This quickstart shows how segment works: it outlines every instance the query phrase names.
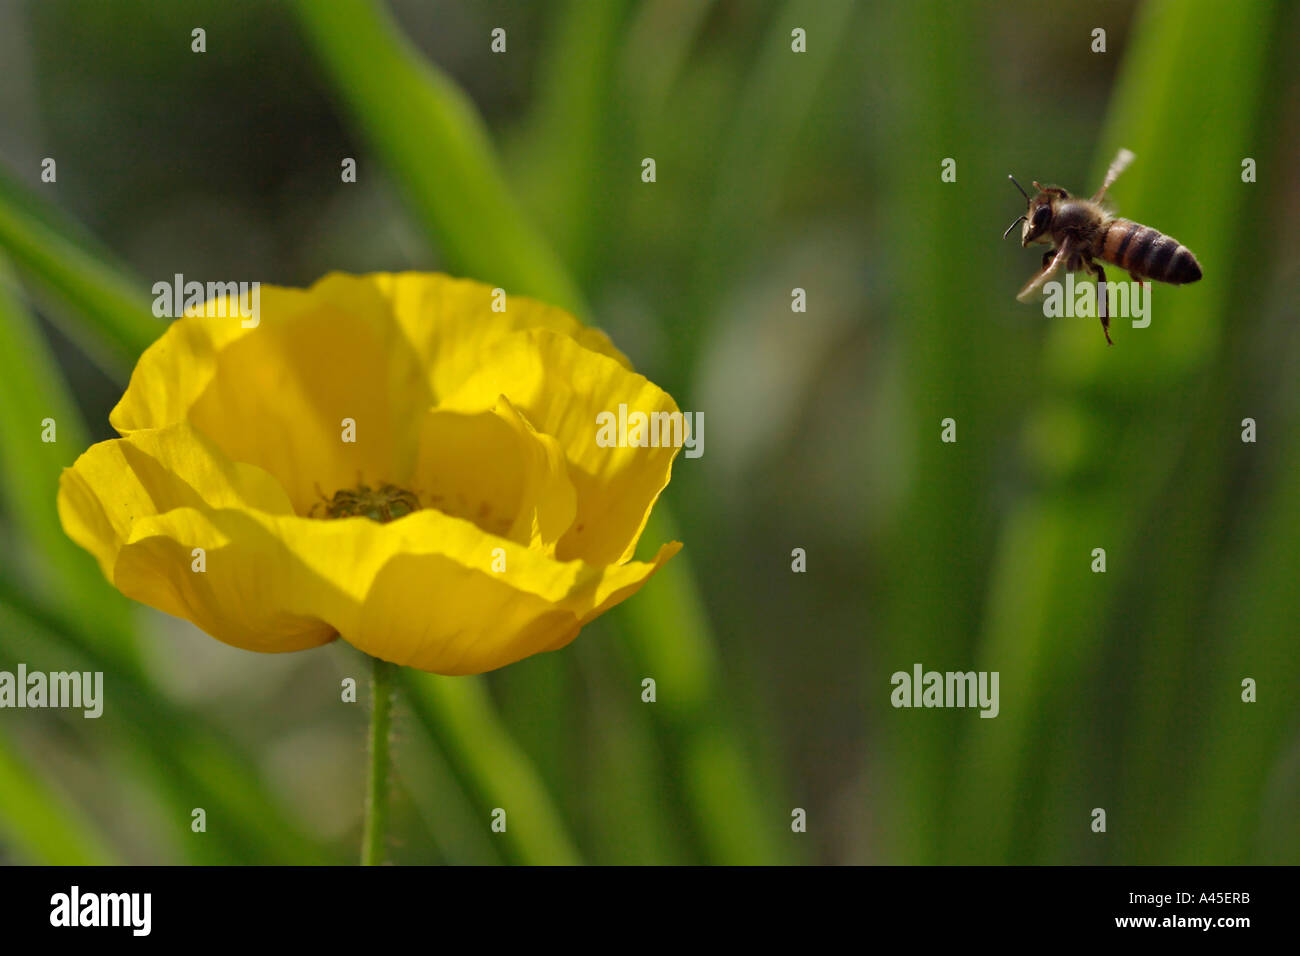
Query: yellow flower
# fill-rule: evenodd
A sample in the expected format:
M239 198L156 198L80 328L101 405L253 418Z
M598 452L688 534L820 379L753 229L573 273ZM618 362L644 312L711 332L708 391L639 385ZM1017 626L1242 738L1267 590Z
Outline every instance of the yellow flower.
M674 447L599 447L596 415L623 405L648 413L678 411L670 396L638 374L605 336L560 310L514 295L496 312L491 287L428 274L329 275L306 291L262 286L257 325L247 328L234 308L190 310L143 354L110 421L122 437L95 445L62 475L57 506L67 534L96 557L106 577L126 596L192 622L225 643L264 653L308 649L341 637L373 657L444 674L480 673L569 643L584 624L635 592L681 545L665 544L649 564L630 560L655 500L669 479Z

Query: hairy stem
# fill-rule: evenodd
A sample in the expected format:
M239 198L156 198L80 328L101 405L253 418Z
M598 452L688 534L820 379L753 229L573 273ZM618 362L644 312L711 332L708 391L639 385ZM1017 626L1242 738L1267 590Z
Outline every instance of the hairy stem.
M361 856L361 866L379 865L383 862L388 811L390 738L393 680L397 665L372 657L372 710L369 740L369 768Z

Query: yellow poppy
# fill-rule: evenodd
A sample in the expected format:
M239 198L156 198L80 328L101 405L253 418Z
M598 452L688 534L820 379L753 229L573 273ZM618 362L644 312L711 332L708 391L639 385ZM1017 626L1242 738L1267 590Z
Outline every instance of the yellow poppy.
M108 579L128 597L190 621L227 644L263 652L300 650L341 637L376 658L448 675L484 672L570 642L585 623L637 591L681 545L665 544L650 563L630 560L655 501L669 479L676 447L601 447L596 440L598 414L625 406L648 414L678 412L670 396L636 372L602 332L585 327L564 311L513 295L503 302L481 283L428 274L329 275L306 290L261 286L257 322L241 320L233 298L221 308L192 308L143 354L110 421L122 437L95 445L61 476L58 507L66 533L95 556Z

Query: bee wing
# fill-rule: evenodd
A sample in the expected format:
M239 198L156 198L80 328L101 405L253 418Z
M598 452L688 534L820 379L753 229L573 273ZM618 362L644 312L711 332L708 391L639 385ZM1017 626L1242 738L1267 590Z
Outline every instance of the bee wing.
M1102 185L1093 198L1094 202L1099 201L1107 190L1134 159L1136 155L1126 148L1121 148L1109 168Z
M1066 239L1048 264L1027 283L1017 296L1018 301L1027 302L1061 267L1068 259L1072 250L1072 244L1070 240Z

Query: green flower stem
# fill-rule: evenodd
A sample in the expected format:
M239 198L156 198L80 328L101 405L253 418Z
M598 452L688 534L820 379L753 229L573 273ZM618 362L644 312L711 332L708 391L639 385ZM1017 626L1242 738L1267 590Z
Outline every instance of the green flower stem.
M398 665L372 657L372 710L369 740L370 757L366 807L362 839L361 866L382 865L388 813L390 739L393 687L393 677Z

